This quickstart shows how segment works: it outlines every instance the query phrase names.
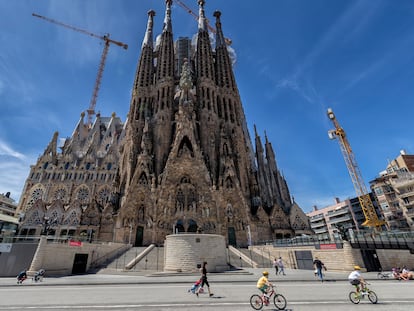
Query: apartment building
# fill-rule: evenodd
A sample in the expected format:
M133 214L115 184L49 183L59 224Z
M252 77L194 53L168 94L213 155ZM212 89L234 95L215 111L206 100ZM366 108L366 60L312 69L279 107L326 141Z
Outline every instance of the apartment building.
M339 237L341 229L349 235L351 230L352 232L356 232L367 229L361 225L365 220L365 216L361 207L358 197L353 198L349 198L343 201L338 198L335 198L334 204L328 206L320 209L314 206L313 211L307 213L311 224L311 228L321 241L331 240ZM378 204L375 200L375 196L370 192L370 196L379 218L383 218L381 211Z
M0 194L0 214L11 216L15 216L16 208L17 208L17 204L10 196L10 192L5 193L7 194Z
M379 205L382 211L389 230L413 230L414 228L414 155L408 155L402 150L397 158L389 162L385 170L380 172L379 176L370 182L371 189L375 195Z

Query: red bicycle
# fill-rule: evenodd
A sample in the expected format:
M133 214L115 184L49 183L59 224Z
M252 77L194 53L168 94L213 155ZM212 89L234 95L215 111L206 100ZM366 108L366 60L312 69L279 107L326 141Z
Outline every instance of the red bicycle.
M270 300L271 300L273 296L273 302L276 308L280 310L284 310L287 304L287 300L286 299L283 295L276 293L274 286L271 286L269 291L266 296L263 294L261 295L257 294L253 294L250 298L250 303L253 309L258 310L262 310L263 306L267 306L270 304Z

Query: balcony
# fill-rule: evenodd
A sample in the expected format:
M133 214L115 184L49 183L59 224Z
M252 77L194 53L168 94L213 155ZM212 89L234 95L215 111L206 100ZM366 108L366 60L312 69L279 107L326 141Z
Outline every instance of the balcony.
M315 234L320 234L327 233L328 231L327 227L325 227L318 229L314 229Z
M410 215L408 216L414 215L414 208L407 208L406 213L406 215Z
M329 219L329 223L331 224L335 224L340 222L344 222L352 220L352 219L351 215L347 214L342 217L332 218Z
M311 222L314 222L315 220L315 222L319 220L324 219L324 215L323 214L320 214L310 217Z
M327 215L329 218L340 215L347 214L349 213L349 209L347 208L343 208L338 210L332 211L327 213Z
M311 228L313 229L322 227L326 227L326 223L324 222L321 222L317 223L311 223Z

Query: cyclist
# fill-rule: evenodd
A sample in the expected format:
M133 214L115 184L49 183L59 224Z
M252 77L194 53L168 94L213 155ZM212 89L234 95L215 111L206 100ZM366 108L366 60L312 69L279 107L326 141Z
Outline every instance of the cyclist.
M266 299L267 304L268 302L269 297L268 294L268 290L271 285L272 287L272 283L268 280L268 275L269 275L268 271L263 271L262 274L263 275L257 282L257 287L263 294Z
M365 290L365 286L366 282L365 281L361 275L360 270L361 270L360 266L356 265L354 267L354 271L351 272L348 277L349 282L353 285L357 287L356 288L357 293L358 293Z

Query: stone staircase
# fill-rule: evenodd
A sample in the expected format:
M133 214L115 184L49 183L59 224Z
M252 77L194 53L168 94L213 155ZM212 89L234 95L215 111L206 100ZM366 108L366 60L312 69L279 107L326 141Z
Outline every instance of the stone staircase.
M245 268L250 268L254 267L254 263L252 262L248 256L246 256L244 252L242 252L240 248L235 249L235 251L233 251L230 246L227 250L228 254L228 262L232 267L240 269Z
M240 267L241 268L245 267L254 268L269 268L273 266L272 261L270 258L270 254L265 253L261 252L261 253L255 251L251 249L243 248L237 248L241 255L238 255L233 252L229 251L230 257L230 263L234 266Z
M101 269L100 273L110 272L133 272L156 271L162 271L164 263L164 247L155 247L148 253L144 256L130 269L126 269L127 265L130 263L147 249L147 247L133 247L118 257L108 264L107 264L105 268Z
M105 268L101 269L99 273L112 272L140 272L140 273L148 271L149 272L163 271L164 265L164 247L155 247L148 252L145 256L141 256L147 249L147 247L133 247L108 264ZM237 269L248 268L272 268L272 260L269 260L269 254L261 254L253 250L245 248L233 248L230 246L227 250L227 260L229 265ZM127 269L128 264L133 263L138 257L139 261L129 269Z

